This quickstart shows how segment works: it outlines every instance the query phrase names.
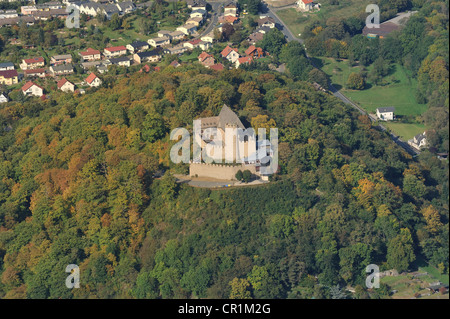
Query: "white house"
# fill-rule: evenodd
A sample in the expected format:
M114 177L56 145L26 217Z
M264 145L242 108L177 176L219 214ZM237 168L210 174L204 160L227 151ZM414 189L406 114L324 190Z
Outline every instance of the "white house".
M90 75L86 78L85 82L90 86L93 87L97 87L101 85L102 83L101 79L97 77L94 73L90 73Z
M154 47L158 47L170 44L170 38L168 37L160 37L158 38L154 38L150 39L146 42L149 42L147 43Z
M176 28L177 31L180 31L187 35L189 35L197 31L197 27L195 25L191 24L185 24Z
M298 0L297 3L298 7L303 11L312 11L314 7L314 5L313 0Z
M75 88L75 85L66 79L64 78L57 82L57 88L64 92L74 92Z
M394 119L394 115L395 109L394 107L382 107L376 109L376 114L379 119L385 121L389 121Z
M24 95L29 96L34 96L41 97L43 94L43 88L36 84L31 81L29 81L22 87L22 91Z
M413 139L408 140L408 144L415 148L415 149L420 150L423 148L427 147L428 142L427 144L426 132L421 133L413 137Z
M222 57L226 58L228 60L233 63L236 62L236 61L240 56L237 49L236 48L232 48L228 46L221 52Z

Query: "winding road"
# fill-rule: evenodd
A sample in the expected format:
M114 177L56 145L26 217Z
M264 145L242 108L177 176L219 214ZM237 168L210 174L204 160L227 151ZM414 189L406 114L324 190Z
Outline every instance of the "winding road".
M274 19L277 24L280 31L284 34L287 41L297 41L302 44L304 41L293 34L278 16L273 8L262 1L261 13ZM364 115L368 115L369 119L373 122L377 122L377 119L371 116L362 108L353 102L337 89L333 85L330 81L328 84L329 90L335 97L339 98L342 102L351 106L359 112ZM416 156L421 153L412 147L407 143L403 141L397 136L389 132L386 127L378 123L377 128L384 132L388 133L393 141L411 155ZM312 66L319 69L314 63L312 59L306 54L306 56L309 60Z

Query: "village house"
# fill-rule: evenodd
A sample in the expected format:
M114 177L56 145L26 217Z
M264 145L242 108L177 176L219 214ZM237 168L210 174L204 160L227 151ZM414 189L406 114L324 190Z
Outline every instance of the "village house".
M34 69L42 67L45 65L45 62L43 57L34 57L36 58L24 59L23 58L21 65L20 63L20 68L23 70Z
M127 50L125 46L117 46L115 47L109 47L104 49L104 53L105 57L109 58L112 57L116 57L127 54Z
M105 61L105 64L106 66L110 64L115 65L129 67L131 66L131 60L129 57L125 57L125 56L123 57L111 58Z
M138 64L140 64L146 62L158 62L161 58L161 57L160 53L156 50L151 50L153 51L149 51L137 53L133 55L133 60Z
M6 85L10 85L17 84L18 82L18 75L17 71L13 69L14 70L4 70L0 71L0 84Z
M198 57L198 61L203 65L206 67L209 67L215 64L215 60L214 57L206 52L202 52Z
M183 32L185 35L189 35L197 31L197 26L196 26L192 24L184 24L184 25L177 27L176 30L179 31Z
M24 75L26 78L31 77L35 77L44 78L46 75L45 69L43 68L40 68L36 69L24 70Z
M153 38L148 40L148 44L149 44L154 47L160 47L171 44L170 43L170 38L168 37L160 37L156 38Z
M244 56L246 57L241 57L236 60L235 67L238 68L240 67L238 66L245 64L249 64L253 62L253 58L250 56Z
M36 84L31 81L30 81L26 83L21 89L24 95L29 96L34 96L39 97L43 96L43 91L44 91L42 87Z
M15 69L15 67L13 63L11 62L2 62L4 63L0 63L0 71L13 70Z
M227 47L221 52L221 56L231 62L234 63L240 56L237 48L231 48L231 47L227 45Z
M185 39L183 38L187 35L183 32L181 31L174 31L170 32L168 36L171 40L171 41Z
M75 85L69 81L65 78L62 78L61 80L57 82L57 88L62 91L65 92L74 92L75 88Z
M149 49L149 45L147 42L141 41L134 41L133 43L129 44L126 45L126 47L131 53L135 53L144 51Z
M207 11L203 9L195 9L197 10L193 10L190 14L190 18L197 17L199 17L203 19L206 17L207 13Z
M264 36L264 34L259 32L254 32L247 39L250 44L255 45L257 42L262 40Z
M302 11L312 11L314 7L314 1L312 0L298 0L297 2L298 8Z
M199 9L206 10L206 1L204 0L188 0L186 1L188 8L190 8L194 11Z
M211 32L207 34L206 35L201 37L201 41L202 39L203 41L213 43L215 39L214 34L215 33Z
M264 56L264 52L262 48L258 47L253 46L255 45L251 45L245 52L246 55L255 58L259 58Z
M224 69L224 68L223 64L219 63L217 64L215 64L209 67L211 69L216 71L220 71Z
M163 53L166 54L181 54L189 50L187 49L189 48L182 46L184 45L180 44L178 45L164 48Z
M260 17L260 19L256 22L258 23L258 27L267 27L272 29L276 27L276 23L274 19L270 17Z
M181 65L178 61L175 60L173 61L168 65L175 67L174 68L180 67Z
M100 60L101 58L101 54L99 50L91 49L93 48L88 48L87 50L79 53L84 63L86 61L91 61Z
M70 74L73 73L73 68L72 64L61 64L57 65L54 65L50 67L50 72L51 72L53 76Z
M408 144L417 150L419 150L419 152L422 148L426 148L427 146L428 145L426 136L426 132L424 132L422 133L417 135L413 137L413 139L408 140Z
M193 17L189 18L186 22L186 24L191 24L197 26L195 27L199 27L201 26L203 22L203 18L201 17Z
M97 87L101 85L102 83L101 79L97 77L94 73L90 73L88 77L85 80L86 84L90 86L91 87Z
M51 57L50 62L51 65L56 65L66 63L72 63L72 57L70 54L67 54L63 55L56 55Z
M238 22L239 19L236 17L228 15L229 16L221 16L218 21L221 23L228 23L232 25Z
M389 121L394 120L394 116L395 108L393 107L382 107L376 109L376 114L379 119L385 121Z
M82 62L81 65L84 70L88 70L89 69L92 67L97 67L103 63L102 61L90 61L86 62Z
M230 3L224 6L224 16L231 16L236 17L238 9L236 4L234 3Z

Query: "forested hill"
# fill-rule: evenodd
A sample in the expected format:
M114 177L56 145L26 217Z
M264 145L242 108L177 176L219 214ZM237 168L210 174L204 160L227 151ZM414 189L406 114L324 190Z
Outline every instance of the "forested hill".
M339 293L336 284L358 286L356 298L368 297L363 288L367 264L378 264L381 270L395 268L401 272L415 268L417 260L426 262L448 273L448 167L425 150L419 159L413 159L386 136L373 128L369 119L357 114L330 95L315 91L311 85L274 72L234 70L215 73L200 66L188 65L176 69L168 67L159 72L105 77L106 86L80 96L54 92L48 100L30 99L22 103L9 103L0 110L0 298L194 298L198 297L283 298L330 298ZM169 163L169 133L174 127L191 127L194 117L217 115L224 102L234 109L247 126L268 127L276 123L280 135L279 154L281 171L269 185L221 190L198 189L176 183L171 173L186 172L186 167ZM81 272L81 289L66 289L67 264L78 264ZM387 296L385 287L370 293L373 298ZM153 179L153 175L160 168L169 169L161 179Z

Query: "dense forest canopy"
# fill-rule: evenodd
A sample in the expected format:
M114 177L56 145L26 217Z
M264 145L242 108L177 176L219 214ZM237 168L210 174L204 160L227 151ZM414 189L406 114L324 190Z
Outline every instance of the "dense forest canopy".
M402 272L412 269L416 262L423 261L436 267L443 273L448 272L448 164L425 151L415 160L400 148L384 133L377 131L366 116L361 116L329 94L317 91L309 84L272 71L236 69L216 73L192 63L176 69L170 66L156 72L104 77L104 87L88 91L85 95L54 93L47 100L31 99L10 103L0 109L0 298L85 298L89 297L156 298L193 298L197 297L234 298L330 298L340 293L338 285L359 286L358 296L364 296L365 266L376 263L382 270L394 268ZM279 172L268 185L219 190L200 189L177 183L172 173L185 173L187 168L169 162L170 130L177 127L192 128L193 118L217 115L224 102L236 112L246 126L262 120L275 122L279 130ZM81 271L81 288L70 290L64 286L67 264L78 264ZM373 298L386 296L387 289L371 292ZM162 178L154 178L154 173L161 168L168 169Z

